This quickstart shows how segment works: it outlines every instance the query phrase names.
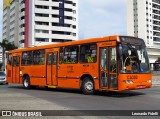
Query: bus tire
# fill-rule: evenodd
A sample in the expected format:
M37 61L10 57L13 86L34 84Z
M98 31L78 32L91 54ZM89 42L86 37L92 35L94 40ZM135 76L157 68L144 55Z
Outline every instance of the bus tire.
M23 87L26 89L30 89L31 87L30 83L30 79L29 76L24 76L23 79Z
M85 77L82 82L82 84L81 88L82 92L86 95L92 95L94 92L94 84L92 80L88 77Z

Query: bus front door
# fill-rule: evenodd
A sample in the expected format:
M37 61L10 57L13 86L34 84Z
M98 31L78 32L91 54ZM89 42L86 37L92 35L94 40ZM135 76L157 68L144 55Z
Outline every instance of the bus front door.
M117 81L117 70L116 55L116 48L108 47L102 47L104 48L100 48L100 66L99 64L100 68L99 67L100 71L100 88L103 89L112 90L116 90L118 86Z
M13 73L12 77L13 83L20 83L20 57L18 56L14 56L13 59Z
M57 52L52 52L54 53L48 53L47 56L47 85L52 85L56 86L57 84Z

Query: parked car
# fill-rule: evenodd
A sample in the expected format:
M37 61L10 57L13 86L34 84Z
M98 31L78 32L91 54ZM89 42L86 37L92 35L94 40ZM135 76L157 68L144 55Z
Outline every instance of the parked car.
M0 84L8 84L7 80L6 79L6 74L2 71L0 71Z

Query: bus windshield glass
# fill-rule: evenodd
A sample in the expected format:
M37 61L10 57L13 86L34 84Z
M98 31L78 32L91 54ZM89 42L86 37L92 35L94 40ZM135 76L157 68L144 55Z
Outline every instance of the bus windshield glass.
M147 53L146 48L144 45L136 45L138 44L134 45L129 43L124 43L126 44L119 44L119 50L120 54L119 52L120 62L120 72L123 73L146 73L150 72L149 62Z

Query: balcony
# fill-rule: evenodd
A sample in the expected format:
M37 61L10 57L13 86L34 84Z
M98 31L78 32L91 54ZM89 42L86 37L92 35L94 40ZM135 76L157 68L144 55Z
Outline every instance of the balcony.
M160 11L156 10L153 10L152 12L157 15L160 15Z
M160 1L158 0L151 0L155 3L160 4Z
M154 32L153 35L155 37L159 37L160 35L160 33L156 32Z
M156 26L155 27L154 25L153 30L160 31L160 27Z
M160 22L154 21L153 20L153 25L155 25L159 26L160 24Z
M156 4L154 4L152 5L153 9L158 9L159 11L160 7L160 6Z
M153 19L160 20L160 17L156 15L153 15Z
M158 38L154 37L153 39L153 43L156 43L160 44L160 38Z

